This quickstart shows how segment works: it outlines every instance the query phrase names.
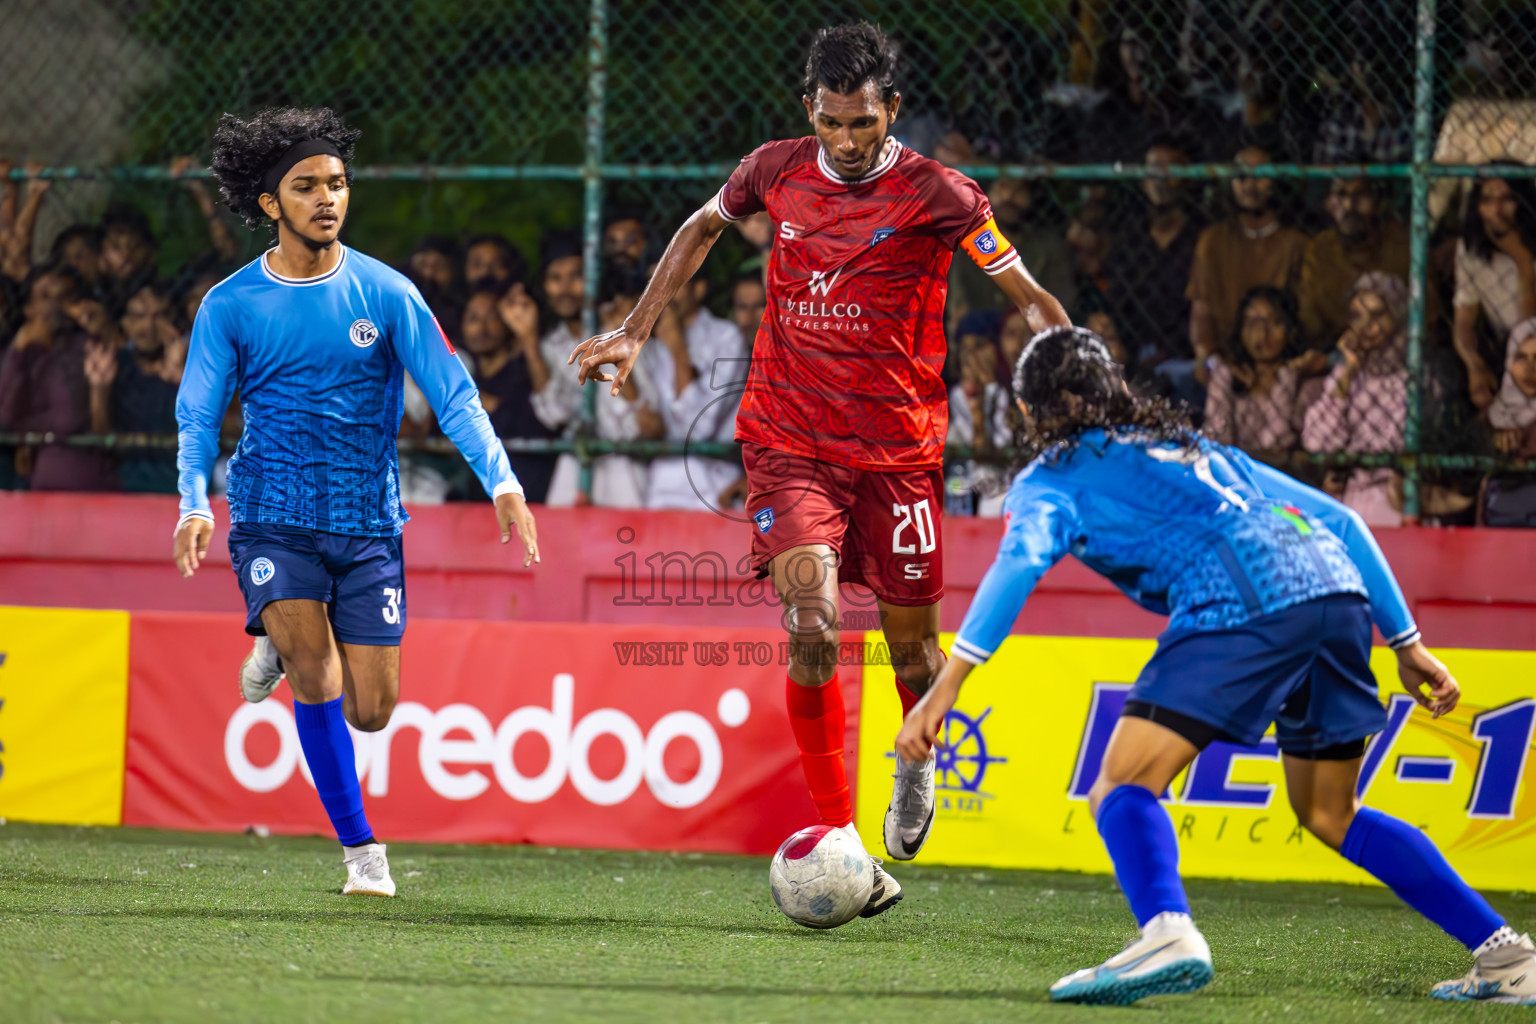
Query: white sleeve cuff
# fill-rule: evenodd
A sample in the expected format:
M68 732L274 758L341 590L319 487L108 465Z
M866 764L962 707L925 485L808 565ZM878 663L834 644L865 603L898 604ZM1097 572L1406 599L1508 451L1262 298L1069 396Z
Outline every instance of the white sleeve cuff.
M741 218L731 214L727 209L725 203L725 185L716 194L716 202L717 210L722 218L729 222L735 222Z
M216 522L210 511L197 510L193 510L182 515L178 521L173 531L173 536L188 520L195 519L201 519L206 521L211 525L216 525Z
M986 651L958 636L952 642L951 656L957 656L977 666L985 664L993 652Z
M498 484L494 489L491 495L493 501L504 494L514 494L521 497L525 493L520 483L514 478Z
M994 262L983 268L984 272L990 276L996 276L1022 262L1017 250L1013 249L1001 259Z
M1388 646L1395 651L1412 645L1421 639L1420 630L1415 626L1412 626L1387 640Z

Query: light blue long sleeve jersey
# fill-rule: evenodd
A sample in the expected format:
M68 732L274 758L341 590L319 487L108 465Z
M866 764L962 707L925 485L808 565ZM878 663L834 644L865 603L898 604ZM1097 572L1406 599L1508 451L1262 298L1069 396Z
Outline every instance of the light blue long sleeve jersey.
M336 269L318 278L288 279L273 273L264 254L211 289L197 313L176 408L179 431L178 467L181 515L212 518L207 495L208 478L218 451L219 429L233 393L238 389L246 426L228 468L228 496L232 522L280 524L345 535L393 536L409 518L400 505L396 440L403 409L403 373L407 370L428 399L443 430L463 454L489 494L522 493L504 449L480 403L478 391L416 288L400 272L345 246Z
M974 664L984 663L1002 643L1039 578L1068 552L1109 580L1142 608L1171 617L1165 640L1187 632L1229 629L1266 614L1326 595L1350 593L1367 596L1375 625L1394 648L1412 644L1420 636L1400 588L1368 528L1354 512L1328 496L1227 447L1202 438L1192 448L1094 429L1084 432L1076 446L1045 453L1018 474L1005 499L1006 529L995 560L979 586L951 650Z

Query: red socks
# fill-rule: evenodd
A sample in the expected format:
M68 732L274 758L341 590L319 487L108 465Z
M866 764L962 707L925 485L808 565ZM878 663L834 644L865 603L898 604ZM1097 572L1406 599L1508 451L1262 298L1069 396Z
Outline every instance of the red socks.
M835 675L827 684L815 687L800 685L786 676L786 700L792 729L801 753L801 762L814 803L824 824L840 827L852 822L851 798L844 758L844 742L846 714L842 691Z

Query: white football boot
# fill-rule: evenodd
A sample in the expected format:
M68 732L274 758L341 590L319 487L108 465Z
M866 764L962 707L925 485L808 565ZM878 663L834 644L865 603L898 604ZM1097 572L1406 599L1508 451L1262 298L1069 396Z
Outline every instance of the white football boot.
M884 820L884 843L889 856L896 861L911 861L923 847L931 829L935 812L935 786L934 779L935 759L931 754L924 762L908 762L897 753L893 793Z
M1517 942L1499 947L1478 957L1466 977L1439 983L1430 991L1434 999L1457 1001L1473 1001L1525 1005L1536 1005L1536 948L1529 935L1522 935Z
M259 703L271 694L285 675L281 660L269 637L257 636L251 651L242 662L240 673L240 687L242 696L248 702Z
M1140 938L1100 965L1080 970L1059 980L1049 989L1052 1001L1115 1005L1127 1005L1147 996L1190 992L1200 989L1212 980L1213 970L1209 946L1188 915L1163 912L1149 921Z
M390 875L386 855L386 845L377 842L359 847L344 847L344 859L348 874L347 881L342 891L343 895L365 895L392 897L396 894L396 887Z
M889 909L902 899L902 888L895 878L885 871L881 858L870 855L873 880L872 891L867 905L858 916L867 918L875 917ZM864 845L853 824L849 823L841 829L851 836L862 848Z

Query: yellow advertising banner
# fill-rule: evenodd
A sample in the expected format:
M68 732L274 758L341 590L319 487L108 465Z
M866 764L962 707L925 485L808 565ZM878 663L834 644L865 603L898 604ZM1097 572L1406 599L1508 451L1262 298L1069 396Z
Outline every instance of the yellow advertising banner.
M125 756L129 623L127 612L0 607L0 817L37 822L116 825L121 821Z
M1130 686L1156 645L1148 640L1014 636L967 680L958 705L946 722L947 748L939 751L936 823L919 861L940 864L1108 872L1112 870L1088 811L1087 795ZM1528 888L1536 854L1536 760L1530 757L1536 713L1536 652L1437 650L1462 685L1462 705L1450 715L1434 721L1400 688L1393 652L1378 648L1372 660L1390 722L1368 745L1359 788L1365 803L1421 827L1473 886L1495 889ZM1172 784L1163 799L1179 834L1182 869L1186 875L1259 880L1370 881L1367 875L1300 829L1287 801L1279 756L1271 735L1256 747L1214 743ZM889 795L893 742L902 715L887 666L867 668L860 723L857 818L860 833L877 848Z

